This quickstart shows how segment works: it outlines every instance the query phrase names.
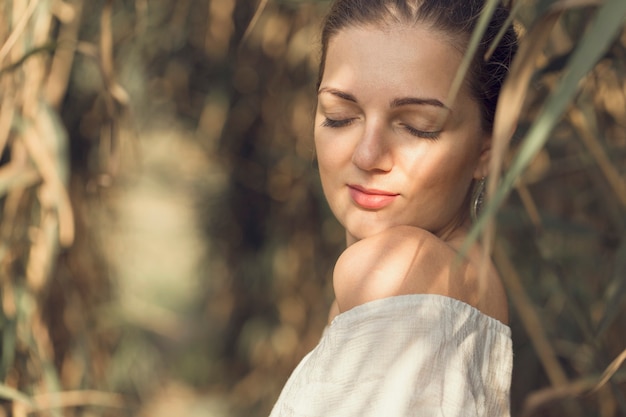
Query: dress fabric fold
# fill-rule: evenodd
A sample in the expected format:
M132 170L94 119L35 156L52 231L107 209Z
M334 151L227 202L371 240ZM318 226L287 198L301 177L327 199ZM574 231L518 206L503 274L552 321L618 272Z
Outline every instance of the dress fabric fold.
M456 417L510 417L510 387L512 367L512 345L510 328L497 320L462 302L448 297L429 294L413 294L381 299L358 306L337 316L325 330L320 342L300 363L291 375L269 417L375 417L385 416Z

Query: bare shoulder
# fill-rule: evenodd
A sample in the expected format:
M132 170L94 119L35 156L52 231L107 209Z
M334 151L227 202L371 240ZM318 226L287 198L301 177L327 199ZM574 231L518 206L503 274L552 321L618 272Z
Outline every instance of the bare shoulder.
M371 237L359 241L347 248L338 259L334 272L333 281L337 304L341 312L370 301L399 295L414 294L437 294L454 298L476 307L484 313L506 323L508 319L506 297L495 268L489 263L486 282L479 283L479 254L474 248L466 259L461 259L458 255L457 248L425 230L408 226L398 226Z
M425 230L408 226L398 226L354 243L344 251L337 261L333 275L335 292L340 311L345 311L355 306L371 301L397 295L416 293L447 293L441 286L444 280L437 277L445 275L444 270L453 259L453 252L449 246L435 236Z

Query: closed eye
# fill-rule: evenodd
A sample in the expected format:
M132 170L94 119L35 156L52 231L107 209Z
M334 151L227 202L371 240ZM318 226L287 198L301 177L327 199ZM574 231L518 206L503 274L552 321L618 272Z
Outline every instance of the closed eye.
M326 117L321 126L326 127L335 128L339 128L347 126L351 124L355 120L353 119L344 119L338 120L327 118Z
M440 135L441 131L423 131L404 124L403 127L408 133L416 137L427 139L435 140L439 138L439 133Z

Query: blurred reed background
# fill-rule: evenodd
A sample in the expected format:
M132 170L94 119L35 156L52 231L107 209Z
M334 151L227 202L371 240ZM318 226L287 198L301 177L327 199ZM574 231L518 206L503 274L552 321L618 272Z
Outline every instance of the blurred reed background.
M311 138L319 21L329 2L308 0L49 0L5 0L0 6L0 333L0 416L266 416L294 365L319 339L332 297L331 270L343 244L343 233L326 206L318 182ZM515 1L517 27L536 47L515 77L521 87L512 97L524 105L514 142L500 150L505 173L514 172L519 154L529 155L521 177L510 184L515 190L498 211L494 253L511 297L515 358L513 416L626 416L626 336L626 34L622 1ZM588 38L599 58L587 58L591 72L570 88L573 96L563 114L552 112L554 127L545 143L532 132L545 104L558 94L572 68L569 59L582 49ZM592 39L598 27L591 23L597 14L611 42ZM610 23L607 14L622 20Z

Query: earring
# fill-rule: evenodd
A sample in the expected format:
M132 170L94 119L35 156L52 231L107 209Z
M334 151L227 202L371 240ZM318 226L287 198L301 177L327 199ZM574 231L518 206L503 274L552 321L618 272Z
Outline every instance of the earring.
M486 179L483 177L477 181L475 185L472 193L471 206L471 217L473 222L476 222L481 211L484 200L484 195Z

